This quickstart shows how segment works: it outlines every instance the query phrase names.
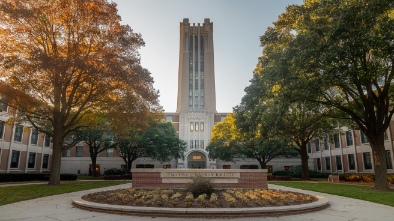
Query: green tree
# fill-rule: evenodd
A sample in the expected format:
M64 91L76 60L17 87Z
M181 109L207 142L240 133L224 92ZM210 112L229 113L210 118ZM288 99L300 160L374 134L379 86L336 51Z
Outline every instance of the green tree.
M118 143L117 150L118 153L126 163L128 172L131 171L132 162L138 158L143 157L148 157L162 162L166 162L175 159L182 158L187 146L185 142L179 139L174 126L169 122L153 122L145 129L136 127L132 128L124 135L118 138L117 143Z
M139 62L138 47L145 45L140 35L133 32L129 26L120 24L121 18L117 13L116 4L105 0L70 1L66 0L9 0L0 2L0 46L2 53L0 61L0 77L6 87L1 87L0 91L21 115L36 128L50 135L53 139L53 149L51 171L49 184L54 185L60 184L61 154L65 137L83 124L85 115L101 106L109 100L114 99L128 92L134 96L147 100L157 97L157 92L152 88L153 81L149 72L141 67Z
M387 166L384 143L384 134L390 123L394 110L392 103L394 97L392 84L394 75L393 69L394 49L393 41L394 37L394 23L393 2L384 0L358 1L324 0L314 1L310 0L299 6L289 6L286 12L280 16L274 28L269 28L262 38L262 44L265 48L270 45L278 45L269 50L274 56L263 55L262 60L270 61L270 67L276 71L267 76L272 85L279 84L283 94L292 94L323 105L328 109L335 108L340 116L332 115L341 118L345 115L355 123L358 127L368 138L372 151L376 178L374 189L385 190L390 189L387 180ZM280 68L285 64L285 68Z
M80 141L84 142L89 147L89 151L92 164L92 176L94 177L99 175L96 170L97 166L97 158L99 154L100 153L106 150L111 148L115 148L117 145L114 140L113 132L106 127L88 127L82 129L78 131L80 139Z
M287 143L283 142L283 141L265 136L260 132L263 130L249 130L243 133L236 125L236 116L233 114L229 114L223 121L216 124L213 128L212 135L209 145L207 146L207 150L211 159L218 159L226 161L233 161L238 157L252 158L258 161L262 169L266 168L267 163L277 156L287 156L295 154L288 146Z

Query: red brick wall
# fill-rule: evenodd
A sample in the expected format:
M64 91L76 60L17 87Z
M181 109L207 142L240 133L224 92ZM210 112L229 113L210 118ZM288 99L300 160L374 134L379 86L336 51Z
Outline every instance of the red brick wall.
M235 172L240 173L240 177L238 183L215 183L213 184L215 188L241 188L252 189L256 188L261 189L268 189L267 176L267 170L263 169L249 170L233 169L235 170L227 169L226 168L226 172ZM160 171L166 172L166 169L133 169L132 177L133 183L133 188L163 188L167 189L180 188L185 188L187 184L183 183L162 183L161 173ZM186 170L193 172L204 172L204 168L200 170ZM181 171L186 171L184 170L178 170Z

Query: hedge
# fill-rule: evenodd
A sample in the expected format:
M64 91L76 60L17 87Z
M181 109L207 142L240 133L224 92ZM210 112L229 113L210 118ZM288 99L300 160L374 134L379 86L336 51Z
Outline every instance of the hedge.
M339 177L340 181L351 182L374 182L375 180L375 175L373 174L339 174ZM387 179L390 184L394 184L394 174L388 174L388 178Z
M104 175L104 180L132 180L132 174L127 174L125 175Z
M15 182L34 181L48 181L50 175L45 173L7 173L3 174L0 174L0 182ZM77 175L73 174L60 174L60 179L63 181L74 181L77 179Z
M272 173L272 175L277 176L290 176L294 178L301 178L302 176L302 171L301 166L293 166L289 169L291 170L286 170L276 171ZM328 178L328 176L332 173L324 173L319 171L309 170L309 177L312 178Z

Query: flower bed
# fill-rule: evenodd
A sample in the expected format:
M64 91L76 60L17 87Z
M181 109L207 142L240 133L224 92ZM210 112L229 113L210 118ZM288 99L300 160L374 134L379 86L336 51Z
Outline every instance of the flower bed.
M296 205L314 202L318 199L315 197L310 195L299 193L276 190L248 189L238 189L216 190L210 195L202 194L197 197L193 197L193 194L182 189L169 190L161 189L154 189L148 190L136 189L130 188L132 189L127 189L101 192L89 194L82 197L82 199L98 203L133 206L152 207L183 208L239 208L262 207L279 206Z

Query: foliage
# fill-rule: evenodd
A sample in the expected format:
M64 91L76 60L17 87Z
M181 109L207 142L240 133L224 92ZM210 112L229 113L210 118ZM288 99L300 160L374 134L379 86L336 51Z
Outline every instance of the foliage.
M186 190L187 192L191 192L193 194L194 198L196 198L203 194L206 194L209 198L214 191L214 188L211 179L204 177L197 176L192 178L192 182L190 183L186 186Z
M375 181L375 175L373 174L341 174L340 173L339 178L341 181L352 182L366 182L371 183ZM394 174L388 174L387 180L389 184L394 184Z
M15 182L34 181L48 181L49 179L49 174L45 173L13 173L8 173L4 174L0 174L0 182ZM63 181L74 181L77 179L77 175L73 174L60 174L60 179Z
M104 171L104 175L124 175L125 173L126 172L122 170L117 168L111 168L109 169L108 169Z
M182 158L183 154L186 149L186 143L179 139L174 127L170 122L162 123L164 122L152 122L146 127L139 127L129 128L126 134L121 135L116 138L117 147L116 149L119 155L125 162L127 166L127 171L130 172L132 162L139 157L151 157L152 159L164 162L169 161L175 158Z
M387 129L394 113L394 107L391 103L394 97L392 82L394 77L393 66L394 56L394 47L392 43L394 36L393 26L394 22L392 2L387 0L358 1L325 0L315 1L310 0L301 5L291 5L266 32L261 38L261 42L264 47L264 54L260 59L261 66L265 81L279 96L298 98L322 106L323 110L329 110L328 115L340 119L351 119L368 138L371 146L374 161L376 178L375 189L389 189L386 179L387 171L384 144L384 133Z
M367 185L344 184L321 182L310 182L299 181L295 182L272 182L272 184L289 187L306 190L336 195L357 199L373 202L381 204L388 205L394 207L394 191L383 191L375 190L371 189L371 186Z
M60 164L64 138L73 131L82 126L86 126L86 116L93 110L110 110L119 100L128 100L132 98L147 107L157 105L158 92L153 89L153 80L148 70L141 67L138 49L145 44L140 35L136 33L127 25L120 25L121 17L117 14L116 3L100 0L71 1L65 0L12 0L0 2L0 46L2 53L0 61L0 93L5 96L10 106L18 110L18 120L27 120L40 131L50 135L53 139L53 148L50 184L59 184Z
M314 202L318 198L307 194L277 190L247 189L229 189L217 190L208 197L207 194L202 194L195 198L192 194L182 189L177 190L165 189L132 189L128 189L100 192L93 193L83 196L82 199L89 201L114 205L136 206L143 207L157 207L180 208L240 208L263 207L283 206L304 204Z
M101 182L93 181L85 181L81 182L77 181L75 182L65 182L58 186L51 186L43 184L18 185L16 186L6 186L4 187L0 186L0 198L2 199L0 202L0 206L26 200L34 199L42 197L55 195L79 191L104 187L111 186L128 183L129 182L115 181L99 181Z
M286 170L274 171L273 174L275 176L290 176L294 178L302 178L302 167L300 166L293 166L289 169L291 170ZM329 173L325 173L318 171L313 170L309 170L309 177L312 178L329 178L327 177L331 174Z
M289 149L286 143L276 139L271 139L259 132L261 131L252 130L242 133L236 124L236 117L239 115L229 114L223 121L216 124L213 129L211 139L209 145L207 146L207 150L211 159L220 159L226 161L233 161L237 157L247 157L256 159L260 164L261 168L265 168L266 164L275 157L280 156L287 156L294 155L290 148Z

